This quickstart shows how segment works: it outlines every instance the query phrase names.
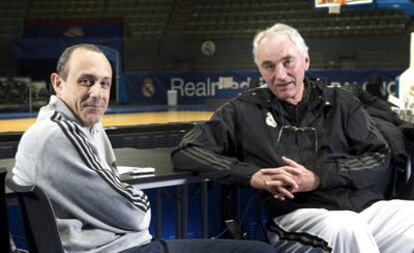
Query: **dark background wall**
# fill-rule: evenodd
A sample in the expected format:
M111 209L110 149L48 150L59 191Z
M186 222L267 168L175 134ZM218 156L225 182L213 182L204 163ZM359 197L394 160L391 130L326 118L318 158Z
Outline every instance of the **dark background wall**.
M216 47L215 53L210 56L202 54L201 49L202 41L143 41L125 38L124 43L124 52L123 56L124 68L127 71L177 70L231 70L255 68L252 55L252 44L250 40L213 40ZM316 69L334 68L347 69L370 68L390 68L403 69L408 67L409 61L409 47L410 37L408 33L402 35L382 36L341 37L323 38L305 38L310 50L311 68ZM16 62L11 51L11 42L2 42L0 46L0 73L17 73Z
M13 56L11 49L12 40L24 37L24 28L28 21L40 19L49 20L51 25L60 19L84 20L91 19L95 20L113 18L122 19L124 24L124 43L123 62L126 71L193 70L230 70L254 68L251 53L251 42L256 32L277 22L283 22L298 28L307 41L310 48L311 68L340 68L344 69L365 68L395 68L402 69L408 67L409 51L409 37L412 29L411 18L400 9L382 9L375 5L365 5L358 8L342 7L340 14L329 14L327 9L316 9L312 0L294 0L290 1L272 0L106 0L92 0L88 1L76 0L26 0L12 1L0 0L0 74L10 73L18 75L18 62ZM212 40L216 47L216 52L210 56L203 55L200 49L202 41Z
M150 42L131 40L125 40L125 49L124 64L126 70L134 70L138 71L145 70L230 70L255 68L252 55L252 44L251 40L213 40L216 47L216 52L211 56L204 55L201 51L201 45L203 41L186 41L176 42L172 41L164 42ZM347 69L372 68L392 68L403 69L409 66L409 49L410 35L408 34L385 36L334 37L326 37L322 38L304 37L310 49L311 68L316 69L334 68Z

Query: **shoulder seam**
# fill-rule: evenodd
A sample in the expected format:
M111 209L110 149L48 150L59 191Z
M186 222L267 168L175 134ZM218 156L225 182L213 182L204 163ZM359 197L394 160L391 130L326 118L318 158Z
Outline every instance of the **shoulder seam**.
M80 130L79 126L68 120L65 120L59 112L55 111L51 117L50 116L51 120L57 124L65 135L73 145L77 151L81 158L88 167L97 172L98 175L106 182L117 192L126 198L132 201L133 204L144 212L148 211L150 207L149 201L147 197L143 192L139 192L138 197L134 192L132 186L129 185L127 186L120 181L118 177L114 176L111 172L103 168L99 161L98 157L94 153L86 142L85 138L80 134Z

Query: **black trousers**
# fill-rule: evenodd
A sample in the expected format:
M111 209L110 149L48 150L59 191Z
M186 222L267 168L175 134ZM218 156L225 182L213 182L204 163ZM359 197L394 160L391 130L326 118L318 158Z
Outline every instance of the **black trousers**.
M275 253L276 252L274 248L268 244L260 241L238 240L216 239L196 239L180 240L154 240L148 244L140 247L136 247L120 252L121 253L211 253L213 252L224 253Z

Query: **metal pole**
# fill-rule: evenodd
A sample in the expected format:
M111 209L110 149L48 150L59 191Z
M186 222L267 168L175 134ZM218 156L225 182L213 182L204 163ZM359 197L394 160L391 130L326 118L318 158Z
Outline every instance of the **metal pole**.
M201 184L201 226L202 238L207 238L208 236L208 196L207 185L207 181L202 181Z
M30 82L29 87L29 112L32 113L32 85Z

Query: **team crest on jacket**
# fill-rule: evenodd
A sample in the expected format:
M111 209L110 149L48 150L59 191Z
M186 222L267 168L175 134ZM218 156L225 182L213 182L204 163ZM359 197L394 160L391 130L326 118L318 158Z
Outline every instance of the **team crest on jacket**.
M274 119L273 114L272 116L271 112L267 112L266 123L269 126L275 128L277 127L277 124L275 120Z

